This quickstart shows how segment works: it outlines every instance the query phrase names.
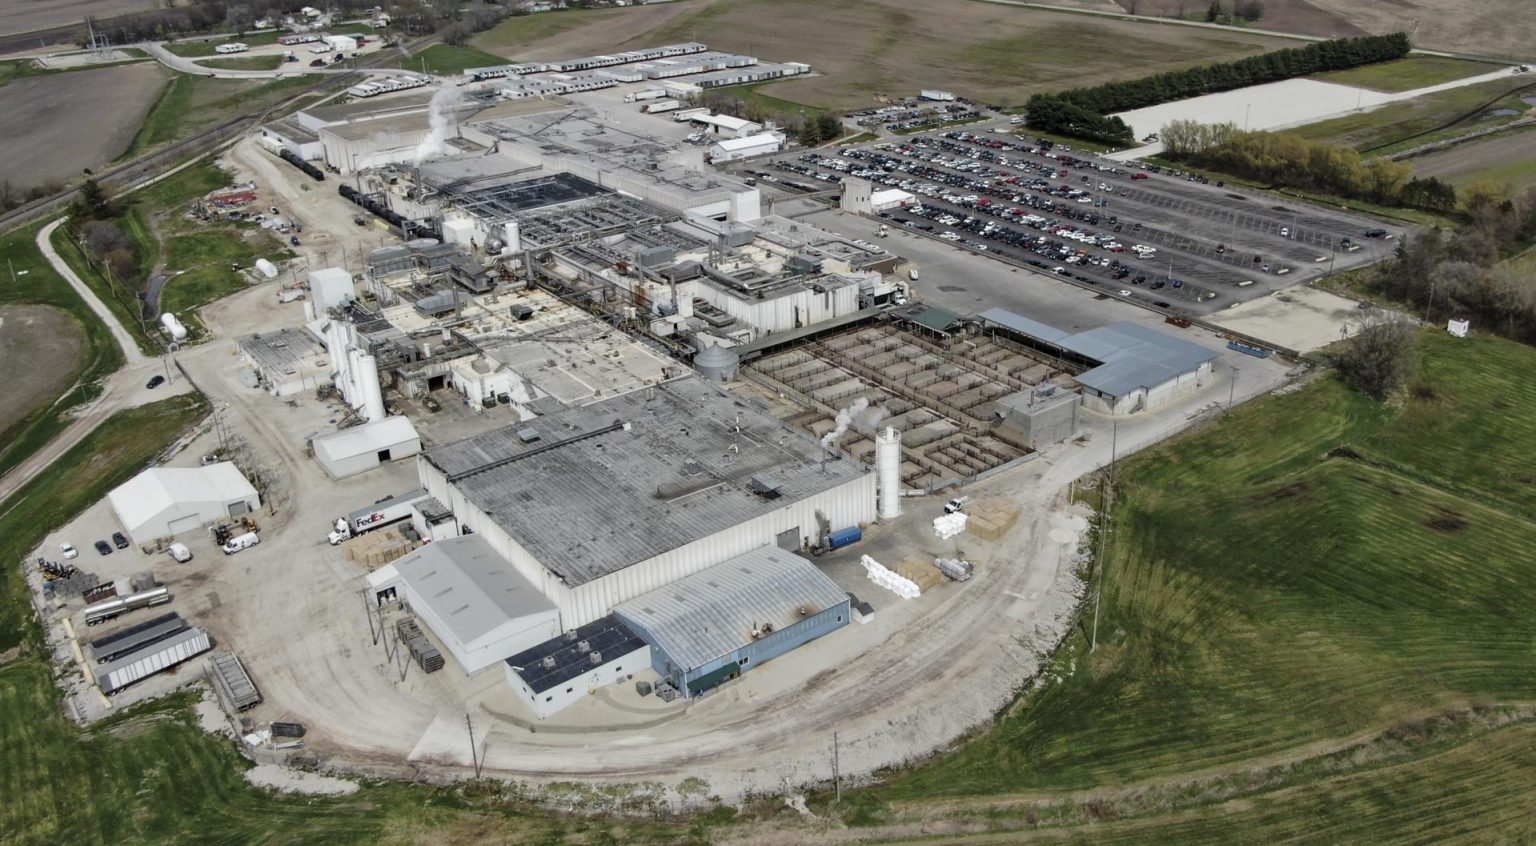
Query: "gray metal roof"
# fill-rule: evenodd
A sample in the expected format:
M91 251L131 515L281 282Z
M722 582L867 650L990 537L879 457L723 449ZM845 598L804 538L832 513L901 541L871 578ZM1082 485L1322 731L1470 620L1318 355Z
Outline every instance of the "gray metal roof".
M645 642L612 613L597 620L557 636L506 659L505 663L525 682L534 693L539 694L584 675L594 669L591 653L599 653L599 661L610 661L646 646Z
M284 328L279 330L242 336L237 342L238 346L272 377L280 373L292 374L297 373L307 359L312 360L324 355L322 349L305 330L294 328Z
M753 642L752 631L781 630L809 616L848 601L848 595L806 559L773 546L761 547L614 607L614 614L647 634L675 664L690 670Z
M1218 357L1216 352L1199 345L1138 324L1121 322L1069 336L1058 342L1063 348L1104 364L1076 376L1076 380L1084 386L1112 396L1122 396L1140 388L1151 388L1198 369L1201 365Z
M1002 308L991 308L981 313L978 318L1031 338L1053 344L1068 336L1067 332Z
M470 644L511 620L528 615L555 611L555 606L528 581L519 574L477 534L433 542L397 560L394 565L401 577L461 644Z
M860 478L870 471L847 458L828 458L814 439L695 377L686 377L541 417L532 424L542 437L526 443L516 434L528 424L514 424L431 450L425 460L452 478L467 499L481 509L545 567L574 587ZM751 476L770 475L781 484L775 499L751 490Z

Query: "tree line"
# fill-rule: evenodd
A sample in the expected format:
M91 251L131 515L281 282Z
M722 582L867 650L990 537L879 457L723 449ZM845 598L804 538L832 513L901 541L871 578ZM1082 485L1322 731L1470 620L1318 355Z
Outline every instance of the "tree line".
M1409 304L1431 324L1442 324L1449 319L1470 319L1475 327L1529 344L1536 344L1536 278L1502 260L1536 244L1536 187L1518 196L1510 196L1505 185L1470 185L1463 193L1463 205L1468 222L1456 231L1446 231L1436 228L1404 239L1393 258L1368 270L1367 287L1395 300Z
M845 130L840 119L835 113L825 112L788 111L774 109L757 99L739 96L728 89L707 89L687 99L691 104L708 108L718 114L724 114L763 124L772 121L784 130L786 134L805 146L815 146L840 138Z
M1405 32L1386 35L1329 40L1295 48L1284 49L1233 61L1156 74L1136 79L1059 92L1036 94L1025 104L1030 128L1113 143L1131 143L1135 140L1129 127L1109 114L1187 98L1328 71L1345 69L1405 57L1412 47Z
M1311 140L1295 134L1239 131L1232 123L1202 124L1192 121L1173 121L1162 129L1161 138L1168 158L1273 186L1320 192L1346 198L1448 214L1457 212L1458 196L1453 186L1439 179L1415 177L1412 165L1383 158L1365 159L1353 148Z

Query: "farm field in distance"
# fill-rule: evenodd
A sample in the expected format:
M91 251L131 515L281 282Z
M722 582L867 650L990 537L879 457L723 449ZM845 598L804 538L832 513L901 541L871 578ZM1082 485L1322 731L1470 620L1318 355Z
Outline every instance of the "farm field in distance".
M891 824L942 814L972 820L1030 813L1045 821L1066 791L1104 791L1104 820L1147 814L1127 828L1187 842L1197 819L1226 821L1195 840L1256 843L1299 832L1333 842L1477 839L1531 824L1522 810L1536 793L1531 764L1512 760L1505 748L1536 748L1535 677L1528 658L1536 643L1536 476L1524 455L1535 432L1536 390L1520 375L1536 364L1536 350L1501 339L1425 334L1422 370L1401 409L1374 405L1328 376L1293 394L1253 402L1208 429L1138 456L1121 467L1108 544L1098 652L1076 642L1057 663L1076 671L1020 702L991 732L948 756L860 795L860 819ZM1498 795L1487 802L1441 803L1473 782ZM1329 754L1365 743L1353 763L1327 761ZM1219 801L1248 797L1231 817ZM1414 771L1437 773L1426 785L1405 777ZM1391 761L1402 773L1360 771ZM1394 784L1372 798L1373 779ZM1482 717L1444 717L1473 707ZM1497 774L1484 781L1478 760ZM1281 799L1294 788L1307 800Z
M830 4L814 0L719 0L666 4L668 16L647 8L600 15L587 12L558 12L560 28L530 49L547 31L516 17L475 39L476 46L518 58L552 58L694 40L720 50L753 54L767 61L803 61L819 71L819 76L771 83L757 88L764 95L820 108L851 110L875 105L874 95L909 96L924 88L943 88L988 103L1019 106L1034 92L1087 85L1261 53L1295 43L1274 37L1127 22L959 0L914 7L899 0L876 0L855 4ZM612 42L616 30L624 34L623 41Z
M71 180L79 176L83 167L97 168L120 156L133 140L135 131L154 104L166 72L153 63L139 62L92 70L41 74L12 81L0 87L0 113L4 113L7 130L0 137L0 157L6 162L4 178L16 192L53 181Z

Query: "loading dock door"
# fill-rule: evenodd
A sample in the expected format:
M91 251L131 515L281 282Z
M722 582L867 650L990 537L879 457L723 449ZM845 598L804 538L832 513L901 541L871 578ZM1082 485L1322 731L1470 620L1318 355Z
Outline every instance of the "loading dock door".
M227 509L230 517L236 517L250 512L250 507L248 502L244 500L229 503Z
M798 552L801 547L801 537L799 527L795 527L777 534L776 539L776 545L781 549L791 552Z
M200 515L196 514L181 517L168 522L168 531L170 535L178 535L187 532L196 531L201 529L204 521Z

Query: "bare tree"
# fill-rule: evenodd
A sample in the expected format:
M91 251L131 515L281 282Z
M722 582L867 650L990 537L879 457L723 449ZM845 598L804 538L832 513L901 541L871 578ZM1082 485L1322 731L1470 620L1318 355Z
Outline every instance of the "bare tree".
M1336 359L1337 366L1352 386L1380 402L1407 384L1417 366L1417 342L1416 329L1412 322L1398 315L1391 315L1367 323L1360 333L1345 341Z

